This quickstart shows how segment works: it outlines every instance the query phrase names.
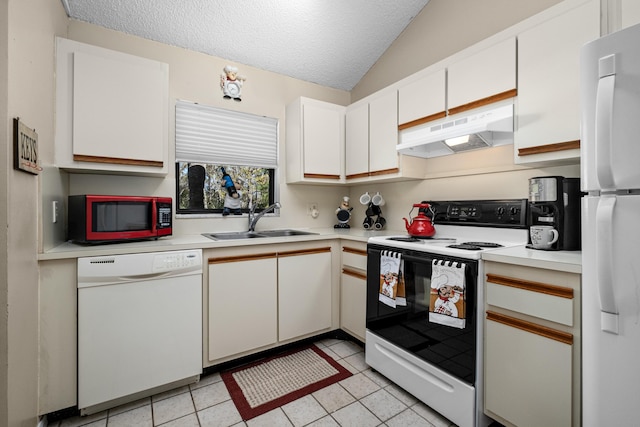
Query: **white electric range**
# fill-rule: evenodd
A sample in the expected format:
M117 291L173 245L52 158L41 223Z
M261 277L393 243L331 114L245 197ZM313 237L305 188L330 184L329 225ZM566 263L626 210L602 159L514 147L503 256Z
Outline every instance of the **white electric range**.
M499 248L524 245L528 242L527 219L527 199L502 200L428 202L433 210L423 212L433 220L437 233L431 238L413 238L408 235L371 237L368 242L366 363L374 368L460 427L486 427L491 421L483 412L483 330L484 306L482 253ZM394 258L401 259L397 296L389 298L384 290L387 261ZM451 286L442 286L442 275L452 280ZM450 307L455 301L454 311L438 311L440 307ZM441 296L441 288L451 291L451 295ZM459 284L457 294L450 289Z

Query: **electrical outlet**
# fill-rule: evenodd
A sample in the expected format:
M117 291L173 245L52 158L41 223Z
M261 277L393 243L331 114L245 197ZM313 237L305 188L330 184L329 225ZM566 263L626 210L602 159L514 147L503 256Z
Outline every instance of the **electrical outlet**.
M312 216L314 212L318 211L318 206L317 202L312 202L308 204L307 215Z
M57 201L53 201L52 204L52 221L54 224L57 223L59 214L59 202Z

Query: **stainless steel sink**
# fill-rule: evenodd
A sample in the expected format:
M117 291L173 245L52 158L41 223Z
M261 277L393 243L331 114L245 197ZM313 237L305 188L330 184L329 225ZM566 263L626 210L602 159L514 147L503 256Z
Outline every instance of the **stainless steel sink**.
M231 240L240 239L259 238L266 237L256 232L241 231L243 232L231 232L209 233L203 233L203 236L207 237L214 240Z
M211 233L203 233L202 235L213 240L231 240L244 239L257 238L280 237L306 235L313 235L318 233L316 233L291 229L283 229L282 230L278 230L250 231L229 232Z
M291 229L285 229L281 230L268 230L256 232L262 235L268 237L280 237L289 236L310 235L319 234L317 233L297 230Z

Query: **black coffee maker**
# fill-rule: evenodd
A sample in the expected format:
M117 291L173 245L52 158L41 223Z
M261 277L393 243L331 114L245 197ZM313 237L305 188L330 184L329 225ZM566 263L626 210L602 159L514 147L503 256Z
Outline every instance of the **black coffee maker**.
M529 205L528 226L545 225L553 226L558 232L558 240L547 250L581 250L581 222L580 201L581 195L579 178L567 178L560 176L547 176L529 178Z

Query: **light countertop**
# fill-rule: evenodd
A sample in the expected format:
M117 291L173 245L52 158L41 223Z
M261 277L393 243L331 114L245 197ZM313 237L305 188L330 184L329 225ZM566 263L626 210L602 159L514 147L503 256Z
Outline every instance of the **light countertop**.
M554 270L581 274L581 251L548 251L532 249L527 248L525 245L493 250L483 253L482 259L488 261L492 261Z
M363 242L374 236L397 235L404 235L407 231L395 230L367 230L355 228L347 229L321 228L294 228L318 234L252 239L222 240L215 241L199 234L163 237L157 240L151 240L111 244L83 245L67 242L38 255L38 260L68 259L81 257L102 256L136 253L196 249L207 249L240 246L258 246L268 244L288 243L324 240L331 239L339 239Z
M152 240L112 244L84 245L67 242L38 255L39 260L71 259L80 257L103 256L136 253L196 249L211 249L228 247L269 245L283 243L308 242L332 239L340 239L366 243L370 237L379 236L404 235L406 231L402 230L366 230L357 228L345 229L323 228L298 228L296 229L316 233L307 235L253 239L221 240L216 241L199 234L164 237L157 240ZM486 260L577 273L581 273L581 251L545 251L530 249L523 245L493 250L483 253L482 258Z

